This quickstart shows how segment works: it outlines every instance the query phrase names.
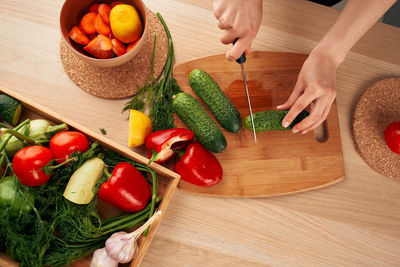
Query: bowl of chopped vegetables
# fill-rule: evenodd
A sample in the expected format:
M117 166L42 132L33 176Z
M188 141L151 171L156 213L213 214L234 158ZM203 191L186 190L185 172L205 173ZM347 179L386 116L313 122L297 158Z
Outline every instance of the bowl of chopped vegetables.
M60 14L60 27L62 38L70 49L81 59L90 64L101 67L111 67L120 65L132 59L142 49L148 30L148 23L146 7L141 0L124 0L124 2L108 0L66 0L63 5Z

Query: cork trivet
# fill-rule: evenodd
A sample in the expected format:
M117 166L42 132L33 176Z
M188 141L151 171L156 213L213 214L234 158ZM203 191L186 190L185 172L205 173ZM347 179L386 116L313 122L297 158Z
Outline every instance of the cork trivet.
M385 176L396 178L400 178L400 154L394 153L387 147L384 136L384 131L389 124L395 121L400 121L400 78L389 78L377 82L367 89L361 96L356 106L353 116L353 137L358 152L368 165L376 171Z
M141 50L133 59L119 66L104 68L91 65L78 58L62 39L60 45L60 56L66 72L73 82L81 88L89 93L99 97L117 99L131 96L136 93L138 87L143 86L150 73L151 69L152 55L154 43L154 34L157 34L155 57L154 72L155 77L158 77L164 66L168 51L168 40L164 29L158 17L151 11L147 8L148 14L148 20L149 32Z

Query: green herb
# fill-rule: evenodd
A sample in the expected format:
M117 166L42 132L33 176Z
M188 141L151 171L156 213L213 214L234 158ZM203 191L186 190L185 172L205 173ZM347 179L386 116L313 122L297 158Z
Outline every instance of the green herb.
M104 128L100 128L100 132L104 135L108 134L107 133L105 129Z
M169 48L164 68L160 76L163 77L158 80L154 80L154 65L156 41L156 35L154 41L153 53L151 69L151 73L144 86L138 89L137 93L125 106L122 111L133 109L143 111L147 108L149 111L149 116L152 121L152 125L154 131L172 128L175 128L173 112L171 102L172 104L172 95L182 91L173 76L174 54L174 49L171 35L165 22L160 13L156 13L161 22L166 32L169 44Z

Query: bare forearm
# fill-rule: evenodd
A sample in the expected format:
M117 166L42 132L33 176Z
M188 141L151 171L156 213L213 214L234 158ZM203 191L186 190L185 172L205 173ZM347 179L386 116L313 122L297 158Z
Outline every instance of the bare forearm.
M333 59L334 62L338 65L343 61L349 51L357 42L372 26L397 0L349 0L344 9L334 24L323 38L314 49L312 53L316 53L323 54Z

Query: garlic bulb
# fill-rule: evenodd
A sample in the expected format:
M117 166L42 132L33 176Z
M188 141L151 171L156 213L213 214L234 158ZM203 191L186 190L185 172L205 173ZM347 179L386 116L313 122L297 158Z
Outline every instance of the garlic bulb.
M90 267L118 267L118 262L113 259L110 257L108 255L104 247L100 249L97 249L93 254L92 260L90 264Z
M138 247L137 243L137 239L145 230L151 223L153 223L162 212L158 210L148 221L139 228L132 233L120 232L115 233L108 238L105 244L105 248L109 257L121 263L127 263L131 261L137 253Z

